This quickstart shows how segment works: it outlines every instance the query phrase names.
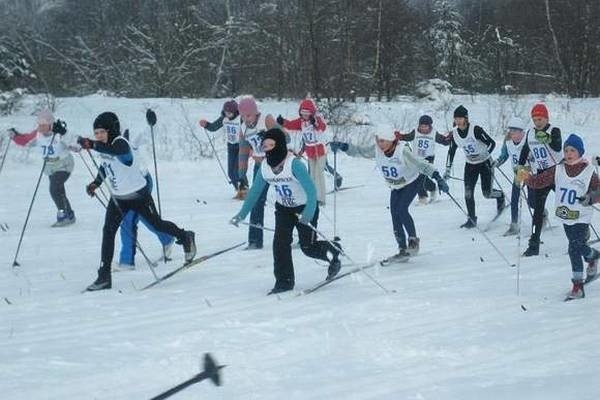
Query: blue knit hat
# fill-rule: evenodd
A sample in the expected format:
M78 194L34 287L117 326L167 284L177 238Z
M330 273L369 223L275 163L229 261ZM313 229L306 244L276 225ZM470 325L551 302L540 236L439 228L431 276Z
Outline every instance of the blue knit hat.
M575 148L579 154L579 156L583 156L585 150L583 141L579 135L575 134L570 134L566 141L564 142L563 149L567 147L568 146Z
M433 123L433 122L432 118L428 115L422 115L419 119L418 124L421 125L427 125L431 126Z

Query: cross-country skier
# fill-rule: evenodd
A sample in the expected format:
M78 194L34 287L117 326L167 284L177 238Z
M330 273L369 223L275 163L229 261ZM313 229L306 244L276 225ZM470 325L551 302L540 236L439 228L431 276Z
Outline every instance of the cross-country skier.
M239 98L238 107L242 120L241 129L241 137L243 141L250 149L250 153L254 162L253 176L255 176L260 169L261 163L265 156L265 154L261 146L263 136L265 131L269 128L275 126L275 119L269 114L265 115L260 112L253 96L247 95ZM263 191L254 204L250 217L250 222L255 227L249 226L248 243L246 250L263 249L263 230L256 226L262 226L264 222L264 209L268 190L268 186L265 186ZM244 179L241 184L244 191L247 190L248 182ZM248 154L242 151L242 144L240 150L240 165L244 162L241 154ZM241 165L239 169L243 169Z
M505 194L500 190L492 188L493 170L491 159L491 155L495 147L495 142L480 126L473 124L469 121L467 109L461 105L454 110L454 122L455 126L452 131L450 147L447 159L445 177L449 177L456 150L460 147L465 152L466 162L464 168L464 192L468 215L468 220L460 227L470 229L477 225L477 219L475 206L474 191L477 181L481 175L481 184L482 192L485 198L494 198L497 202L497 210L498 216L505 208Z
M10 129L10 136L17 145L24 146L34 146L39 148L42 157L46 162L44 172L49 178L49 188L51 197L57 208L56 222L51 227L61 227L73 224L76 219L65 190L65 182L69 179L74 167L74 160L70 151L80 151L80 147L75 144L75 137L67 135L66 124L60 120L55 120L53 114L48 110L41 110L37 116L37 128L32 132L25 134L20 134L14 129Z
M135 269L135 260L138 222L141 221L151 232L155 234L161 244L163 251L163 257L169 258L171 253L172 248L175 242L175 238L169 234L158 231L144 218L139 215L139 213L133 210L129 210L125 215L121 223L120 235L121 241L121 247L118 266L112 268L118 270L126 271ZM147 182L147 189L151 194L153 186L153 180L146 165L143 154L143 147L147 142L148 135L142 134L137 134L131 135L128 129L122 134L129 142L133 154L137 159L137 163Z
M96 140L80 137L77 142L86 150L93 149L98 153L101 159L98 174L94 181L87 185L86 190L89 195L93 196L100 185L105 181L112 197L107 206L103 230L101 263L96 281L87 287L88 291L110 289L112 285L111 274L111 264L113 259L115 235L124 216L129 210L133 210L148 221L156 230L169 234L177 238L177 243L183 245L186 263L191 262L196 254L196 247L194 237L194 232L181 229L171 222L161 219L151 196L147 181L142 173L128 141L121 134L118 117L113 112L104 112L97 117L93 124L94 133Z
M538 174L558 164L562 159L562 143L561 132L559 128L549 124L549 114L548 110L544 104L539 103L534 105L531 111L531 116L534 126L528 129L524 145L519 158L519 168L524 168L530 158L534 159L532 170L533 174ZM547 197L550 191L555 189L553 185L533 190L534 204L534 209L532 225L532 233L530 237L528 247L523 255L528 256L539 255L539 249L541 234L544 222L545 212L545 205Z
M293 228L297 229L301 249L306 256L329 262L328 279L332 278L339 272L341 265L338 257L339 253L339 242L335 246L330 242L316 240L316 233L308 224L316 228L319 214L315 187L303 162L288 151L285 134L278 126L265 132L262 142L262 148L266 157L266 162L262 162L256 174L251 188L241 210L229 221L237 226L247 215L259 199L266 188L273 185L276 193L275 230L273 244L273 250L275 285L268 295L287 291L294 289L295 279L291 247Z
M239 163L240 138L241 126L241 121L238 110L238 105L236 101L232 99L225 102L222 107L221 116L213 122L209 122L205 119L199 120L199 125L209 131L214 132L222 128L227 138L228 166L227 170L229 179L236 191L235 199L243 199L245 195L244 191L240 189L240 179L238 175Z
M449 189L447 184L433 165L415 156L409 144L399 145L399 138L394 132L377 133L375 147L364 148L341 142L331 142L333 146L351 156L360 155L372 158L374 155L376 162L376 167L390 188L390 208L395 238L399 248L399 253L387 259L385 263L392 263L406 261L409 257L417 254L420 247L420 240L417 236L415 224L410 212L409 207L423 184L425 177L433 178L437 183L439 190L447 193Z
M564 161L545 169L534 176L524 169L519 171L519 178L527 185L535 189L548 188L552 186L556 187L555 204L555 215L562 220L564 229L569 242L568 250L572 269L572 288L565 300L571 300L585 297L583 264L582 259L587 262L586 281L593 279L597 273L597 264L600 257L600 252L588 246L589 228L594 210L589 206L599 201L598 192L600 188L600 182L593 165L583 158L585 152L583 140L577 134L571 134L564 143Z
M310 175L314 182L317 190L317 198L320 205L325 205L326 201L326 194L324 172L327 162L325 140L325 131L327 127L325 120L319 115L315 102L311 99L303 99L299 106L299 117L292 120L286 120L280 114L276 121L287 130L289 134L296 133L302 135L302 150L299 154L304 154L308 160L308 166Z
M396 134L399 140L411 143L411 147L414 155L418 158L426 161L431 164L434 164L435 154L435 150L436 142L447 147L450 143L449 137L441 134L433 129L433 119L428 115L422 115L418 121L418 126L407 134L397 132ZM437 190L435 182L427 177L423 177L423 186L419 188L418 194L419 204L425 204L435 201L437 194Z
M499 168L508 160L510 160L511 166L515 175L517 171L518 163L522 147L525 143L524 136L524 125L519 118L513 117L509 121L507 127L508 131L502 146L500 155L493 163L494 168ZM502 236L509 236L519 234L518 216L519 200L521 193L521 188L516 179L516 174L512 182L511 201L511 222L508 230ZM533 207L533 201L534 195L532 190L528 187L527 202L529 207Z

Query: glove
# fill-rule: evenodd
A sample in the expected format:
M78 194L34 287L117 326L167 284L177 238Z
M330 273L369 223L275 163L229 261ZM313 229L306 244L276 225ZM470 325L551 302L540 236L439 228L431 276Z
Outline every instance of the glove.
M298 222L304 225L311 225L311 219L309 219L304 213L300 215Z
M440 176L439 172L435 171L433 175L432 174L432 178L436 180L438 187L440 191L445 193L449 193L449 187L445 180Z
M339 150L344 152L348 151L349 146L348 143L336 141L332 141L331 143L330 141L330 146L331 150L335 153Z
M67 123L59 119L53 123L52 128L52 132L56 134L62 135L66 134L67 130Z
M314 116L315 115L311 115L309 120L311 124L312 125L316 127L316 120Z
M535 136L538 141L544 144L549 144L551 141L551 135L548 133L542 130L536 130L535 132Z
M451 166L447 166L445 170L445 172L443 178L444 180L448 180L450 178L451 174Z
M576 198L579 202L581 204L585 206L589 206L593 204L594 203L592 194L590 193L586 193L584 196Z
M231 218L229 222L230 224L235 226L238 227L242 219L237 215L235 215L235 216Z
M148 124L152 127L155 125L156 125L157 119L157 117L154 111L150 109L148 109L146 113L146 119Z
M594 156L596 157L592 157L592 164L596 166L600 166L600 156Z
M81 147L82 148L87 150L92 149L93 149L94 142L88 138L80 137L78 137L77 142Z
M199 122L199 125L203 128L205 128L207 126L208 122L207 120L203 119L202 118Z
M523 166L519 166L517 169L517 174L515 180L516 178L517 183L522 184L527 181L527 180L531 175L531 173L530 168Z
M11 139L18 135L18 133L15 128L10 128L8 129L7 130L8 134Z
M283 115L278 115L277 120L276 118L277 123L281 126L283 126L283 125L285 121L285 119L281 116Z
M95 190L100 186L94 182L96 181L92 182L86 186L86 192L90 197L94 197L95 195Z

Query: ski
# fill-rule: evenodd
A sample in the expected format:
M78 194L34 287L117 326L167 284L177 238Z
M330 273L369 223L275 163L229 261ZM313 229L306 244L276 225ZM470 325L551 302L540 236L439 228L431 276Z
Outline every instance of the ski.
M353 189L363 187L366 185L362 184L360 185L348 186L336 189L331 190L326 193L327 194L333 194L334 192L338 192Z
M314 292L323 287L328 285L333 282L345 277L356 273L366 269L371 268L380 264L380 261L375 261L368 264L366 264L343 273L339 274L334 277L330 279L326 279L322 281L307 289L302 290L296 294L296 297L309 294Z
M240 247L247 242L242 242L233 246L196 258L190 262L186 263L180 267L179 267L163 276L157 280L149 284L141 289L139 290L145 290L150 288L170 278L174 275L182 271L202 262L219 255Z

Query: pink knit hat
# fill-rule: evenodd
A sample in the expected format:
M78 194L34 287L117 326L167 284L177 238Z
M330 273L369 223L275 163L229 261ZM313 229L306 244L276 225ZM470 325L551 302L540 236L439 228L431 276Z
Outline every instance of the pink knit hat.
M40 124L51 125L55 122L52 112L47 109L45 109L40 111L37 115L37 123Z
M258 114L258 108L254 97L250 95L246 95L241 97L238 102L238 109L240 114L245 115L250 115L254 114L254 115Z

